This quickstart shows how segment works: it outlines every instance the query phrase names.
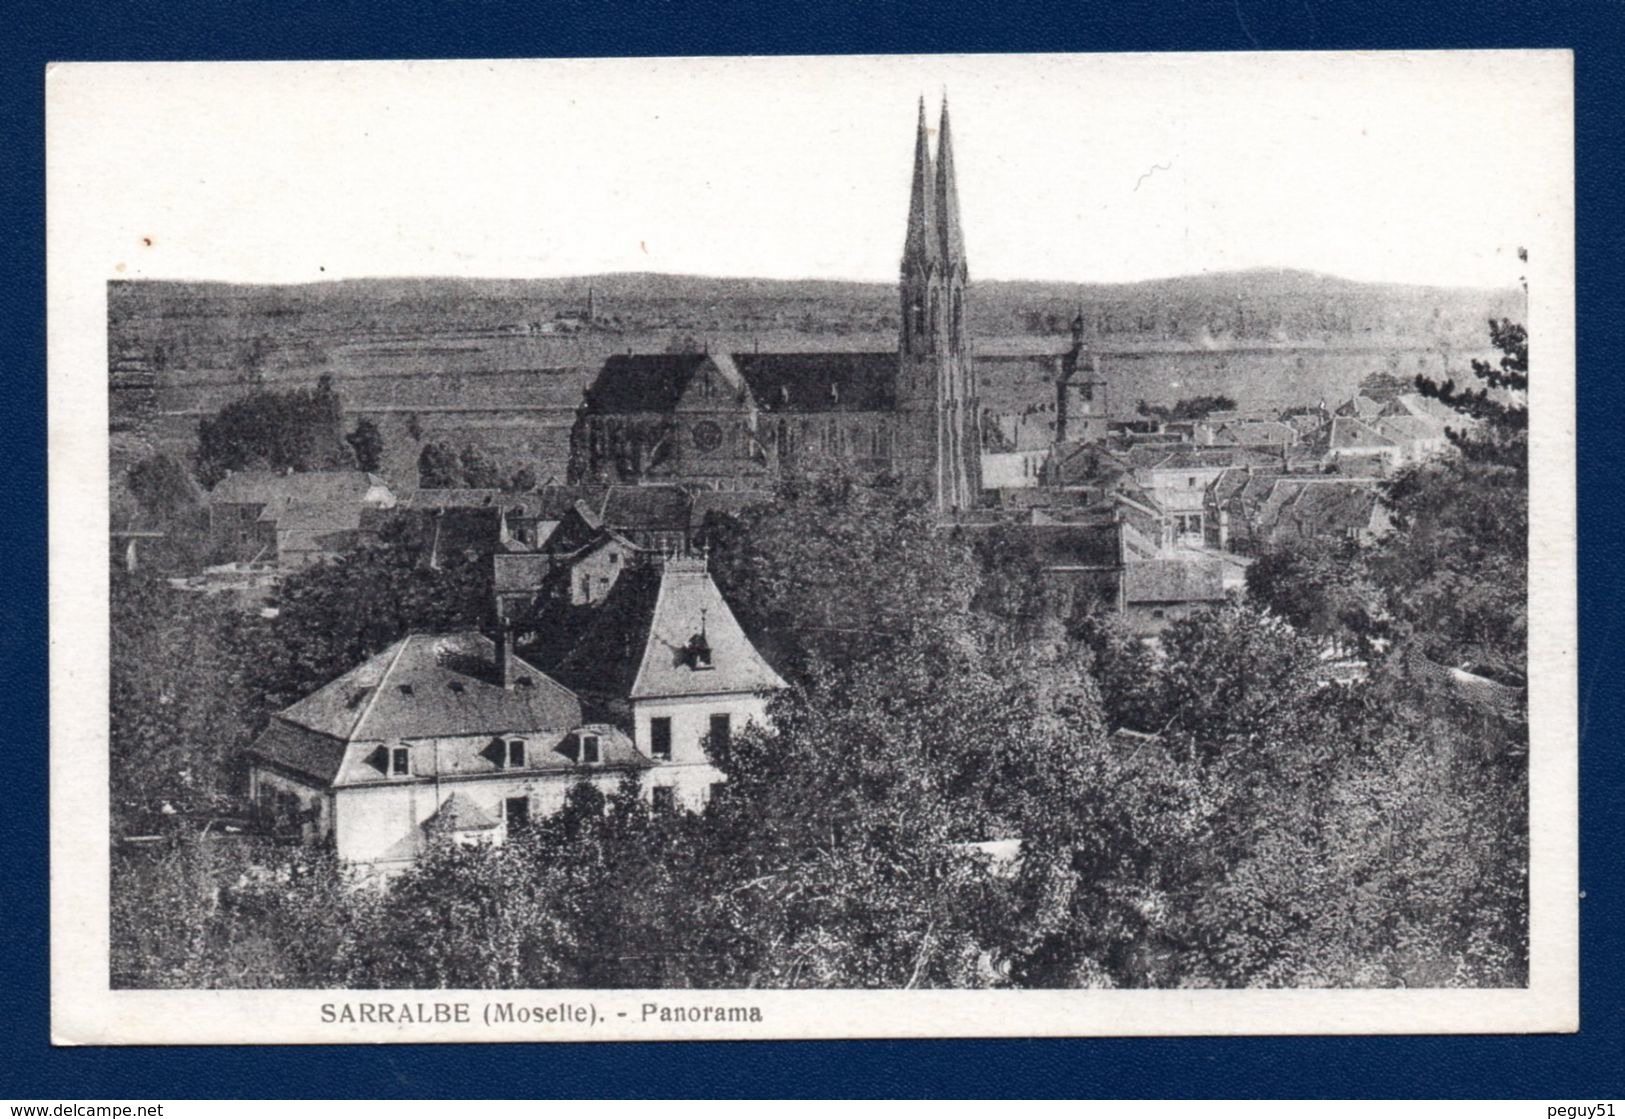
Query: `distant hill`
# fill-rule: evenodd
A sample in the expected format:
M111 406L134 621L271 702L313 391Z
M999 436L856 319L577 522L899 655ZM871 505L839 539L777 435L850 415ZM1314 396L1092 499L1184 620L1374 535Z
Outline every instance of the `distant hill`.
M632 333L675 331L736 335L772 331L835 335L882 333L896 329L896 288L888 283L730 278L642 273L546 279L376 278L293 285L252 285L159 281L112 281L109 286L110 330L125 346L151 346L162 333L177 345L176 329L184 321L194 347L264 334L271 345L287 346L297 336L308 338L451 335L523 329L582 318L591 288L599 329ZM1072 284L1044 281L975 282L968 310L972 332L989 340L1065 334L1081 306L1091 336L1106 346L1340 342L1358 338L1467 344L1482 338L1485 318L1520 314L1517 290L1444 288L1362 283L1310 272L1265 269L1178 277L1125 284Z

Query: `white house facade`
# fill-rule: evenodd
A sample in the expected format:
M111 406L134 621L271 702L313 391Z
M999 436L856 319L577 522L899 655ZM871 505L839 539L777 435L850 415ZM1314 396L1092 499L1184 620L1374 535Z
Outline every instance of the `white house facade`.
M500 844L532 821L560 810L575 785L588 782L609 795L630 777L657 808L701 810L724 775L712 761L750 723L766 723L770 694L786 685L750 644L700 560L675 560L620 580L582 641L559 668L586 686L581 694L534 668L506 646L477 633L408 636L275 716L250 750L250 797L269 813L298 828L307 842L331 842L342 859L387 871L407 867L437 837L460 843Z

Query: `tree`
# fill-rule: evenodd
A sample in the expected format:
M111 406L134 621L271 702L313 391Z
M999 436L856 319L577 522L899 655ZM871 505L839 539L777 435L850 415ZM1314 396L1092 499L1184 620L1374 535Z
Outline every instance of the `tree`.
M322 376L315 390L299 389L283 392L260 389L226 405L214 416L199 421L196 461L199 480L210 487L229 471L255 469L314 471L347 465L351 458L343 440L341 404L329 376Z
M419 486L427 489L456 488L462 484L462 470L460 458L455 450L442 441L423 445L418 462Z
M363 471L376 472L381 468L384 445L381 433L376 423L370 419L362 418L357 422L357 426L346 438L354 456L357 468Z
M469 444L457 448L446 442L436 442L424 445L420 453L418 465L420 486L424 488L457 488L496 489L510 487L514 480L524 480L519 473L505 475L502 467L477 445Z
M1459 390L1452 379L1441 385L1418 376L1418 391L1448 404L1470 420L1470 426L1449 431L1459 454L1411 467L1394 478L1384 492L1396 529L1369 557L1374 578L1392 591L1391 602L1403 636L1414 640L1435 659L1476 664L1518 681L1527 671L1527 579L1528 495L1526 394L1528 383L1527 336L1523 326L1503 320L1490 323L1491 340L1504 355L1497 365L1475 360L1472 370L1481 387Z
M178 831L169 843L141 849L115 849L112 858L110 885L110 981L113 988L310 988L339 986L351 981L345 969L356 948L375 934L375 890L354 888L353 876L326 850L277 847L261 840L206 838L195 830Z
M221 804L235 795L241 786L241 751L257 730L262 714L249 682L252 660L239 613L220 600L170 588L161 578L115 575L110 587L110 742L111 788L115 818L152 809L165 799L182 808Z
M275 594L276 617L261 623L251 682L273 710L292 703L410 633L448 632L478 628L486 624L491 607L489 563L452 560L436 570L417 563L416 553L403 543L389 543L358 549L335 562L304 568L285 577Z
M1441 384L1419 373L1415 382L1417 390L1425 396L1441 401L1474 423L1474 428L1451 430L1451 439L1467 458L1510 467L1524 475L1527 470L1527 437L1528 343L1526 327L1506 319L1488 322L1492 344L1503 356L1494 364L1476 359L1472 360L1472 373L1479 384L1478 388L1458 387L1452 377Z
M459 462L462 485L470 488L481 489L495 489L500 487L503 480L501 469L493 459L475 444L466 444L459 455Z
M743 514L730 531L713 524L712 572L748 633L761 636L792 671L815 655L833 664L848 663L896 645L905 645L933 631L968 634L971 624L969 609L980 579L970 548L941 526L923 504L890 485L861 480L837 466L814 466L803 472L787 472L781 477L776 501Z
M1286 540L1266 546L1249 567L1246 575L1248 598L1289 621L1300 631L1311 636L1354 647L1368 657L1376 655L1378 647L1391 637L1391 615L1385 591L1375 583L1366 563L1367 550L1354 540L1314 537L1306 540Z
M1181 399L1172 405L1153 405L1144 400L1140 401L1137 407L1139 414L1172 422L1199 420L1214 412L1233 411L1237 405L1233 399L1223 395L1203 395L1195 397Z
M158 524L168 524L195 514L204 506L204 494L183 463L167 453L157 452L131 465L126 472L127 483L143 514Z

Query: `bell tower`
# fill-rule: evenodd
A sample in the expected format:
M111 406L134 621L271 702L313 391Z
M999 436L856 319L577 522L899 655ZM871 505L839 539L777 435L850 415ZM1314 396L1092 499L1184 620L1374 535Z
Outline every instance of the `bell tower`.
M965 298L968 270L960 219L947 100L942 105L936 159L932 159L923 97L919 111L908 222L900 271L900 327L897 396L902 473L928 490L938 511L948 513L973 507L980 495L980 406L968 348Z

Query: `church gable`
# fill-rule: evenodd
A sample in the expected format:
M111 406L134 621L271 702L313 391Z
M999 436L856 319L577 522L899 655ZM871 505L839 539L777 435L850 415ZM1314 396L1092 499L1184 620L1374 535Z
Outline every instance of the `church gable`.
M731 357L726 354L704 355L704 360L694 369L682 394L674 406L674 411L680 413L709 413L752 414L757 410L757 403L753 398L749 387Z

